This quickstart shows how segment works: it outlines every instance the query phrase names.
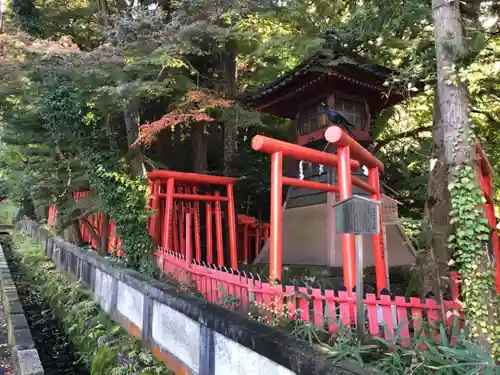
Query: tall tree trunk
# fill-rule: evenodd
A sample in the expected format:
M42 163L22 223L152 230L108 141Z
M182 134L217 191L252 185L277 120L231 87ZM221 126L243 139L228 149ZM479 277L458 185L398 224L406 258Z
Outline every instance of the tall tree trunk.
M29 218L30 219L36 220L35 207L30 195L28 193L27 195L22 198L21 197L20 207L16 215L13 219L13 224L18 222L24 218L25 217Z
M424 280L424 292L431 290L437 298L440 304L442 316L444 315L443 298L444 286L443 280L448 274L448 265L450 257L449 250L447 244L447 239L450 233L450 222L449 213L451 209L450 195L448 190L449 166L445 157L445 147L444 143L443 130L440 126L441 120L439 101L439 96L436 92L434 108L434 114L433 145L431 157L430 170L427 199L425 209L428 238L428 251L423 260L422 268Z
M83 244L83 240L81 235L80 228L78 220L73 220L71 224L64 230L63 234L63 238L67 241L78 246Z
M82 218L81 221L90 235L96 247L96 251L99 255L106 256L107 254L107 248L103 249L102 245L103 243L102 239L98 230L91 221L87 218Z
M110 25L110 18L109 7L107 1L108 0L97 0L97 4L98 10L102 19L102 22L105 27L109 27Z
M444 145L439 153L438 162L444 164L437 166L437 172L431 175L435 179L447 174L446 187L450 182L455 182L457 171L465 171L465 166L475 167L475 150L470 138L473 134L471 128L468 110L469 100L467 88L458 75L456 66L460 57L465 55L466 50L463 27L458 0L432 0L437 68L437 93L439 114L434 135L439 139L442 135L443 141L435 143ZM464 294L465 311L475 335L476 340L485 347L490 349L495 336L487 337L489 331L486 327L495 326L492 311L496 307L491 304L492 299L488 292L483 293L481 288L487 281L486 270L488 266L486 249L484 255L478 259L476 253L471 253L471 260L461 265L463 281L468 294ZM448 195L441 196L443 208L430 205L433 211L452 208L458 211L458 207L451 202ZM484 316L475 314L478 308L488 306L488 321L484 321ZM433 243L442 243L444 233L437 232L433 234ZM442 226L448 225L449 220L445 215L439 215L439 219L443 221ZM441 180L435 184L431 180L430 187L437 186L439 191L443 189ZM470 267L472 263L476 266L477 272L471 272ZM467 252L471 250L466 246L460 250ZM476 304L477 308L471 308L470 303ZM481 242L480 237L473 240ZM473 293L480 290L482 293ZM477 287L470 285L475 283Z
M437 67L437 85L434 112L433 148L431 163L431 168L426 209L429 221L430 237L430 255L428 269L435 269L434 275L431 274L431 285L435 295L439 297L443 291L438 287L442 285L442 279L447 273L447 266L450 256L447 246L447 238L450 230L449 213L451 209L450 195L448 189L451 177L450 171L454 166L470 163L470 143L466 137L459 134L468 134L470 130L469 122L468 107L469 102L467 88L460 80L454 67L458 58L465 53L465 46L460 11L458 2L445 0L432 0L435 32L435 44Z
M191 126L191 134L193 149L193 173L206 173L207 169L207 140L205 134L205 121L200 123L196 123Z
M139 133L140 119L139 111L140 107L140 99L137 97L130 100L124 108L124 116L127 135L127 139L129 146L133 144L138 137ZM146 174L143 157L143 150L141 145L137 146L129 149L129 155L130 173L132 177L144 176Z
M228 41L226 47L226 51L224 64L225 82L227 95L230 99L234 99L237 94L237 68L236 64L237 50L236 42L232 41ZM224 132L224 175L228 176L231 172L231 166L236 149L236 133L237 123L235 120L226 122Z
M161 164L160 168L163 169L165 168L172 169L172 157L173 153L172 153L174 145L172 136L173 136L172 128L168 126L168 128L158 134L158 140L154 143L156 158Z
M100 248L103 256L109 255L108 254L109 242L109 238L110 232L109 234L110 215L103 213L102 216L102 221L101 228L102 226L101 241Z
M451 166L467 164L472 158L470 143L466 136L460 137L460 133L467 135L470 131L468 109L469 101L467 88L458 76L455 65L460 57L464 55L466 51L462 23L458 1L440 0L432 0L435 32L435 44L437 67L437 95L440 114L437 126L442 134L444 141L444 155L447 164Z

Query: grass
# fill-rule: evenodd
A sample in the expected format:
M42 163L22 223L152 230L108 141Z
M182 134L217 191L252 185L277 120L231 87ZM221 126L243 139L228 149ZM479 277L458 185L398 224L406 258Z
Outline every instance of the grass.
M13 223L12 222L18 211L18 207L12 202L7 200L0 202L0 224L5 224L9 225Z

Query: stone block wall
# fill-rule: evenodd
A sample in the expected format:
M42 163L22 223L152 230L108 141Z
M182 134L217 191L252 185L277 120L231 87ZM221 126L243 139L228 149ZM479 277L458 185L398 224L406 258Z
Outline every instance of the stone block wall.
M354 362L346 361L334 364L323 358L320 352L307 343L283 332L207 302L187 292L180 292L174 287L162 282L145 277L139 273L121 267L115 263L99 256L94 252L81 249L57 237L52 237L34 222L28 220L21 222L22 229L28 234L42 242L46 254L53 260L57 267L67 273L69 277L82 281L99 302L103 310L135 336L172 370L177 374L206 375L335 375L372 374L371 370Z
M8 344L12 354L12 360L13 370L15 375L44 375L44 371L37 351L22 307L18 296L16 287L14 283L3 251L2 246L0 246L0 302L3 306L8 337L8 343L0 342L1 345ZM0 373L3 373L2 368L0 368Z

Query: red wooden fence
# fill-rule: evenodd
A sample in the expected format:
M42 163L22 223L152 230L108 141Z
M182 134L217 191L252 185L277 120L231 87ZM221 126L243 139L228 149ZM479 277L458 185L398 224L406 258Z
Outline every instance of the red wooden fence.
M192 219L194 215L190 212L185 212L185 251L181 253L160 248L156 251L157 266L172 279L176 280L183 288L194 290L202 295L207 301L242 312L258 311L263 320L279 319L300 320L334 334L343 327L353 327L356 323L355 293L289 285L274 285L258 276L198 261L193 253ZM390 340L396 337L404 342L409 342L411 336L422 327L432 327L441 320L440 306L432 299L409 298L384 295L366 294L364 301L367 331L373 336L378 336ZM458 299L459 294L457 276L452 274L452 292L453 300L444 302L447 324L459 328L463 326L461 305ZM114 224L110 224L110 249L119 249L119 241L114 232ZM54 222L58 211L52 206L49 211L50 224ZM96 228L100 228L100 215L95 215L89 218ZM82 234L88 242L92 240L82 226ZM77 199L82 199L80 194Z
M157 245L185 254L185 244L188 239L185 236L185 213L192 213L194 218L194 231L189 235L194 235L195 257L199 262L204 254L208 263L216 261L219 266L225 266L224 245L224 228L223 202L227 211L227 217L225 221L227 225L229 257L231 268L238 268L238 262L236 236L236 219L234 203L234 178L160 170L156 170L148 173L151 194L150 205L156 212L150 219L149 228L153 238ZM205 224L205 251L202 251L201 212L204 212Z
M269 236L269 226L244 215L235 216L234 209L228 208L230 224L237 220L240 239L239 251L235 249L236 230L229 224L229 230L234 234L230 239L231 270L224 267L222 251L222 224L223 214L219 203L226 202L234 205L232 193L232 179L210 178L227 187L226 197L216 190L212 193L206 192L202 195L198 193L199 184L211 184L205 176L172 172L150 173L152 192L150 206L158 212L149 222L149 228L154 239L159 246L156 256L158 268L181 284L198 292L208 301L245 312L253 308L261 309L265 320L273 314L285 316L290 319L299 319L332 333L338 332L340 326L351 326L355 323L355 293L320 289L316 288L274 285L256 276L235 270L238 259L249 262L256 256ZM406 340L424 324L431 327L441 320L440 306L432 299L394 297L384 295L366 294L364 301L367 328L371 335L390 339L396 336ZM479 171L479 181L485 200L485 212L492 230L492 248L497 260L496 290L500 293L500 250L494 213L491 180L491 169L479 145L477 151ZM444 302L446 324L458 323L456 327L462 327L462 311L459 299L459 284L456 274L452 274L452 300ZM205 202L207 239L205 251L201 251L199 210L201 202ZM113 221L109 229L109 252L120 255L120 242ZM98 234L103 234L101 213L88 217ZM292 185L297 183L318 189L319 184L282 177L282 183ZM48 225L54 225L57 217L57 209L51 205L48 216ZM82 237L95 248L94 240L82 223L81 229ZM213 265L214 257L212 253L213 238L216 246L218 266ZM74 193L75 200L83 199L87 192ZM215 239L212 232L214 214L211 206L215 206ZM174 186L174 179L184 182L184 186ZM275 214L282 205L277 199ZM204 263L202 253L207 255ZM326 164L329 159L320 161ZM367 189L372 186L365 183Z
M159 268L170 277L178 281L182 287L195 290L210 302L245 313L254 310L260 311L265 320L270 320L272 316L290 319L299 319L334 334L342 327L351 327L356 324L356 295L341 291L325 290L303 286L283 285L273 285L257 276L237 271L228 272L227 269L201 263L186 261L185 257L178 253L159 250L156 255ZM427 299L398 297L392 298L388 295L366 294L364 301L367 330L371 335L392 339L396 338L409 342L410 336L425 326L433 330L441 319L440 306L432 299ZM460 303L457 299L444 302L446 317L446 324L457 329L463 326L463 322Z
M200 202L187 200L179 200L175 202L176 214L169 220L173 226L171 237L171 249L184 255L185 251L185 213L191 212L194 217L194 227L195 259L201 262L202 258L200 223ZM254 218L240 214L237 217L237 228L239 236L239 247L238 258L247 263L253 261L269 238L269 224L263 223ZM215 203L215 214L211 201L205 201L206 215L206 241L205 247L207 255L206 261L212 264L214 260L213 245L214 241L217 248L218 266L224 266L222 234L222 222L224 215L220 208L220 204ZM109 225L109 238L108 253L121 256L120 240L116 233L116 224L113 220ZM90 215L86 218L93 226L99 237L103 234L102 221L102 213ZM83 241L95 249L96 244L85 225L81 222L80 231ZM195 196L198 188L191 186L176 186L177 193L186 196ZM49 206L47 224L55 227L58 213L56 206ZM160 237L156 242L160 247L165 247L167 240L165 234L164 226L161 226L157 233ZM154 217L163 219L164 213L165 197L159 195L160 210ZM79 201L85 198L90 191L73 192L74 201ZM153 236L154 230L154 220L150 217L148 225ZM216 190L215 195L221 195ZM215 217L216 224L212 225ZM215 226L216 232L212 233Z
M114 254L118 256L122 256L121 247L121 243L119 238L116 233L116 224L114 220L109 223L108 236L109 234L108 251L109 254ZM103 230L102 213L100 212L85 218L93 226L99 238L102 236ZM93 249L97 248L95 240L91 235L87 228L82 222L80 225L80 233L83 241L89 244ZM55 226L56 224L58 212L57 207L53 205L48 207L48 215L47 224L50 226ZM77 202L83 199L91 191L84 191L74 192L73 197Z

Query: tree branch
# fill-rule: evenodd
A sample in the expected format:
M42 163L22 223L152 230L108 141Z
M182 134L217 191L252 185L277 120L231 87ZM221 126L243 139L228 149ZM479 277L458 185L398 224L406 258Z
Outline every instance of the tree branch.
M104 252L102 248L102 243L100 235L99 237L98 229L90 222L88 218L87 218L79 220L84 224L84 225L92 238L97 247L96 251L101 255L107 255L107 248L106 250L106 254L104 254Z
M376 143L371 149L372 153L376 153L377 152L383 147L396 140L403 138L415 137L416 136L423 132L430 131L432 131L433 127L431 126L422 126L424 127L420 127L410 130L399 133L384 139Z

